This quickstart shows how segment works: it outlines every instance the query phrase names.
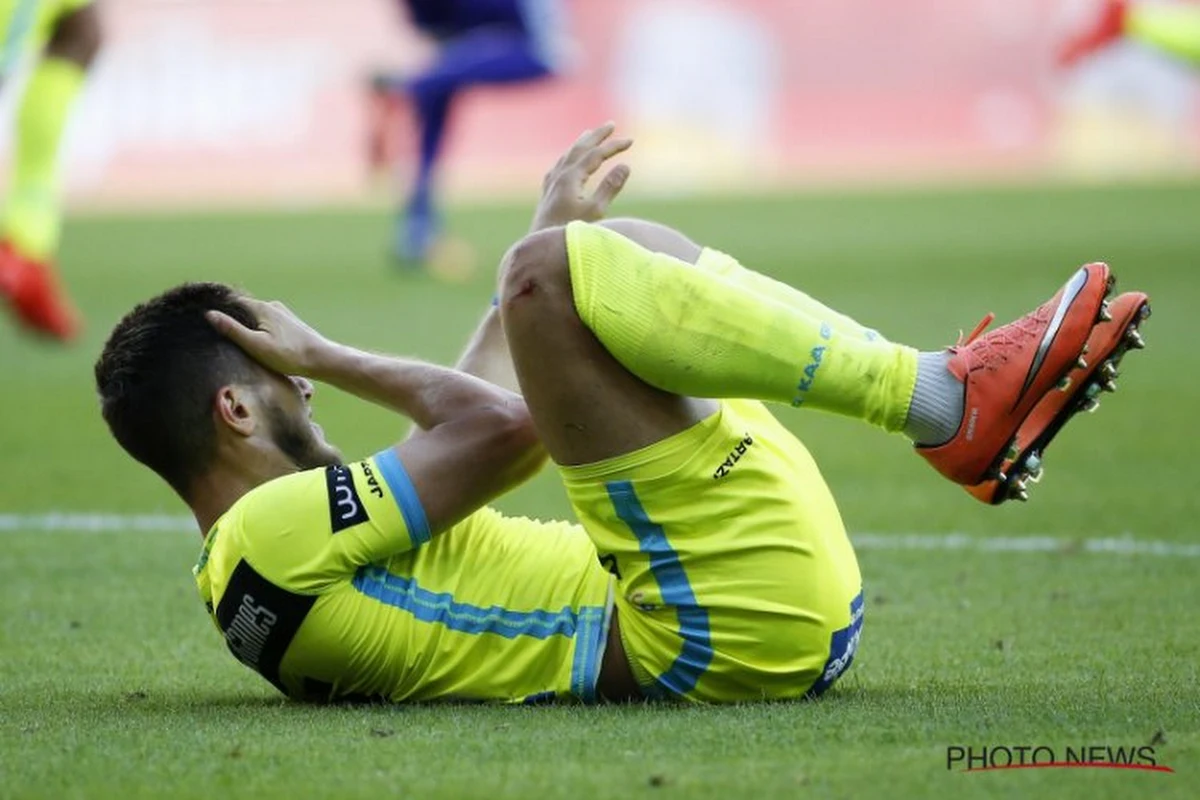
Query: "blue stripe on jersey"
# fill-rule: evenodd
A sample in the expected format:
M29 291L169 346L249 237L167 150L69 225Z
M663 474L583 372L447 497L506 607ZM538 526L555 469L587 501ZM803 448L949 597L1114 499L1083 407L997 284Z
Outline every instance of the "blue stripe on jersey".
M473 634L492 633L511 639L522 635L542 640L556 635L572 637L581 629L586 630L594 624L598 615L602 617L604 608L585 606L577 612L568 605L557 611L538 609L527 611L513 611L497 605L483 607L456 601L451 593L437 593L420 587L415 579L394 574L379 566L369 565L359 568L352 582L355 589L367 596L407 612L422 622L443 624L451 630Z
M400 509L414 546L418 546L429 541L431 534L425 512L414 486L409 476L394 449L390 448L377 454L374 459Z
M638 539L640 550L650 556L650 566L664 602L676 608L680 633L683 643L681 651L670 668L655 680L673 694L683 696L693 689L712 661L713 653L708 610L699 605L677 553L671 546L662 527L651 521L637 497L633 484L627 480L606 483L606 488L618 516L631 530Z

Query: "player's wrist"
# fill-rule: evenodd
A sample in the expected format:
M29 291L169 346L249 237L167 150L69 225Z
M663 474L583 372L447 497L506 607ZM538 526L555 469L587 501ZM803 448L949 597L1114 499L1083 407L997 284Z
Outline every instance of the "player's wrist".
M540 231L559 226L566 223L559 220L560 215L555 214L550 211L544 211L540 209L535 213L530 229L530 233L536 233Z
M338 376L353 359L354 349L330 340L322 340L311 346L304 360L303 369L304 376L313 379L328 383L335 383Z
M586 212L578 202L565 198L563 193L555 189L551 189L544 194L534 214L530 232L535 232L565 225L572 221L586 218Z

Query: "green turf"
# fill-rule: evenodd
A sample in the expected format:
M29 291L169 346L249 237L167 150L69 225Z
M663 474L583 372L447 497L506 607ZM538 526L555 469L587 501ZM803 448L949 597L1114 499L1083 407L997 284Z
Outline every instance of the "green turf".
M713 709L432 707L324 709L292 705L230 658L206 618L189 577L200 540L181 533L0 532L0 797L661 797L1200 796L1200 595L1196 558L1062 553L863 551L868 613L860 656L837 690L818 703ZM896 339L924 347L942 345L990 310L1007 319L1049 294L1083 260L1107 258L1127 287L1143 287L1155 297L1147 351L1129 358L1119 393L1062 435L1028 506L985 509L947 485L894 440L846 420L783 412L819 460L853 532L1082 537L1122 535L1181 544L1200 540L1200 491L1194 459L1200 389L1194 316L1200 305L1200 185L1163 187L857 195L625 205L621 211L658 217L805 289ZM488 270L462 287L389 272L382 257L389 221L380 214L315 212L290 215L80 219L69 225L63 267L90 320L86 341L65 352L16 340L0 328L0 514L55 511L182 512L171 494L117 451L97 415L89 371L106 331L134 302L183 279L224 279L287 302L327 333L358 344L444 360L453 357L492 291ZM1176 773L1050 770L965 774L945 768L949 745L1147 745ZM403 423L326 391L317 397L317 417L348 454L369 453L399 436ZM451 220L491 264L525 223L529 208L460 210ZM563 492L548 473L502 505L545 516L566 514Z

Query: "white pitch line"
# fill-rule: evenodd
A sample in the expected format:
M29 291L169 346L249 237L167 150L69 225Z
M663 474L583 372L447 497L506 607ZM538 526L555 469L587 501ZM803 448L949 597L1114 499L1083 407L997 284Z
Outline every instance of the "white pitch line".
M991 536L960 533L933 534L859 532L850 535L856 548L862 550L934 551L968 551L1022 553L1080 552L1124 556L1140 555L1190 558L1200 558L1200 543L1185 543L1138 539L1131 534L1107 538L1069 538L1049 536ZM176 514L130 514L62 511L34 514L0 513L0 533L34 532L41 533L103 533L129 531L144 532L194 532L197 525L191 516Z
M921 534L851 533L851 540L857 549L866 550L946 551L957 550L992 552L1031 553L1082 552L1123 556L1142 555L1193 558L1200 558L1200 543L1182 543L1139 539L1130 534L1106 538L1067 538L1047 536L979 536L960 533L940 534Z
M48 532L96 533L124 531L167 532L196 530L196 522L191 516L166 514L129 514L86 512L48 512L39 514L0 513L0 532L8 533L25 531Z

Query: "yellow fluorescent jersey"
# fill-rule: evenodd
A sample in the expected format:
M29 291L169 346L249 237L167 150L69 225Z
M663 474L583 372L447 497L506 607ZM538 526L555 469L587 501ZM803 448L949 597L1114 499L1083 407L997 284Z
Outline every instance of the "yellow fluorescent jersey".
M507 517L485 508L432 539L417 495L398 457L390 449L366 461L293 474L262 485L239 500L210 530L194 572L203 601L234 655L291 697L314 700L379 698L398 702L456 699L520 702L568 696L593 701L611 608L611 578L598 561L594 546L580 526Z

